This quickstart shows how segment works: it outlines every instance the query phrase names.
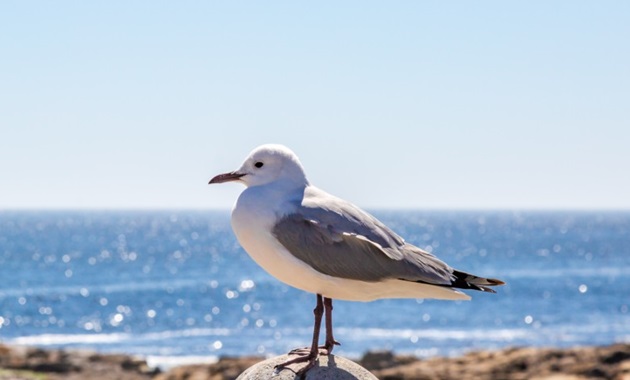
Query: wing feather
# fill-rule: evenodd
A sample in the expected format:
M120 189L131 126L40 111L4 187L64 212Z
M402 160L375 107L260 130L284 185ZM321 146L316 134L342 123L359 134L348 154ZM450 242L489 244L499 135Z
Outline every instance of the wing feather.
M390 278L447 286L453 282L453 269L431 254L407 243L400 237L374 217L348 202L342 200L313 187L308 187L301 202L295 205L293 212L282 217L273 229L273 234L289 252L321 273L337 277L372 282Z

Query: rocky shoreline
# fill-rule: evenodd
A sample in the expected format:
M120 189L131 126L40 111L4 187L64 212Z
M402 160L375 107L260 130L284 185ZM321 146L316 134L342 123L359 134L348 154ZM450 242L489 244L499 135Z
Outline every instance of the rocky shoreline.
M439 357L424 359L387 352L369 352L356 362L370 371L381 380L449 380L453 379L546 380L578 380L597 379L630 380L630 344L616 344L602 347L580 347L563 349L522 347L491 351L475 351L459 357L449 358ZM145 360L127 355L113 355L71 350L52 350L30 347L0 345L0 380L115 380L233 380L246 369L265 358L259 357L220 358L217 363L179 366L164 372L148 366Z

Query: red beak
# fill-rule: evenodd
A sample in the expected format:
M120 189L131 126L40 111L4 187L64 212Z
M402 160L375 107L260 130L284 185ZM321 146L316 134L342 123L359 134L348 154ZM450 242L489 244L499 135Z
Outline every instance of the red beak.
M214 184L221 183L238 180L246 174L242 173L234 172L230 172L228 173L220 174L212 178L209 182L209 184Z

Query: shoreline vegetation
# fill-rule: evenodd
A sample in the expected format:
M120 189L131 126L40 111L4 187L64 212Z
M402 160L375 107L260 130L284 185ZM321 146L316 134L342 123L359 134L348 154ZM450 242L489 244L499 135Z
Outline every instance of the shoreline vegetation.
M398 355L388 351L372 351L355 361L370 371L381 380L449 380L453 379L550 380L578 380L597 379L630 380L630 343L619 343L614 345L566 348L546 348L518 347L487 351L473 351L458 357L435 357L423 359L407 355ZM149 380L233 380L246 369L266 358L253 356L233 357L222 357L214 364L198 364L178 366L164 371L150 367L144 359L124 354L103 354L82 350L50 349L21 346L8 346L0 344L0 380Z

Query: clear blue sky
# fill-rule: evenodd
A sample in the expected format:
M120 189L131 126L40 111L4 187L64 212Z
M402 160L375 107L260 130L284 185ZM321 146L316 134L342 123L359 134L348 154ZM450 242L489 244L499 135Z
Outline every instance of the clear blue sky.
M236 168L251 149L262 143L283 143L300 155L313 184L362 206L371 208L630 209L630 1L481 1L346 1L340 2L250 1L100 1L2 1L0 7L0 208L230 208L241 189L240 185L207 186L211 176Z

